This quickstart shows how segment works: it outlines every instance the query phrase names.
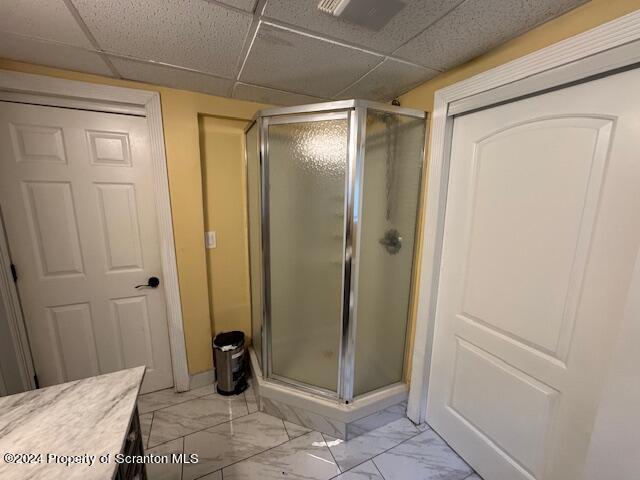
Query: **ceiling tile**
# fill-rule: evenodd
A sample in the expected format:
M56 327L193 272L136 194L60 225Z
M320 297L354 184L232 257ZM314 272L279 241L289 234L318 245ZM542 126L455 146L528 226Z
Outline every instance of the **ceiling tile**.
M289 106L323 102L324 100L320 98L310 96L291 93L253 85L236 82L233 92L233 98L253 101L263 103L276 105Z
M379 56L262 23L261 22L241 75L240 80L245 82L303 94L329 98L348 86L383 59Z
M64 69L97 74L105 76L114 76L106 64L98 54L79 48L56 43L52 43L21 36L0 32L0 57Z
M405 0L406 6L379 31L374 31L332 16L317 10L318 0L267 0L264 12L265 16L335 38L385 53L390 53L459 4L463 0Z
M53 1L31 0L0 0L0 31L10 32L33 37L38 37L83 47L92 48L91 44L62 0Z
M229 78L235 77L239 59L245 38L252 20L252 15L234 10L203 0L112 0L108 1L82 0L73 0L81 16L100 45L106 51L139 58L143 60L153 60L194 69Z
M389 101L411 89L413 87L437 75L438 71L421 67L392 59L387 59L382 63L338 96L339 99L358 98L380 101Z
M233 81L186 70L177 69L162 65L110 56L109 58L118 72L127 79L175 88L206 93L221 96L230 96L233 83Z
M220 2L230 6L244 10L248 12L253 12L255 8L257 0L217 0Z
M489 50L520 34L585 2L587 0L537 0L533 2L526 0L468 0L459 7L399 49L395 55L417 63L439 69L447 69L460 64Z

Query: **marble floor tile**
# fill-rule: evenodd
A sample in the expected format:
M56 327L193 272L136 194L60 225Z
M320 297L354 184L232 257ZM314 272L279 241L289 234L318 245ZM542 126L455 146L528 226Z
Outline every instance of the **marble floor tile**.
M438 436L432 430L428 430L374 458L373 461L386 480L401 480L410 479L433 480L462 480L469 476L472 472L471 468Z
M464 480L482 480L482 478L476 473L473 474L465 478Z
M188 393L196 397L199 397L213 394L217 393L216 391L215 384L211 384L207 385L190 390Z
M148 443L149 435L152 423L153 413L148 413L144 414L140 414L139 417L140 424L142 437L143 446L145 449L148 447Z
M312 430L322 432L335 437L345 438L345 423L301 408L295 407L273 399L262 397L261 402L262 410L266 413L289 421L298 425L303 425Z
M169 459L169 463L147 463L146 467L148 480L181 480L182 476L182 469L183 465L180 463L171 463L171 459ZM146 454L165 455L179 454L183 453L183 438L179 438L160 445L145 452Z
M427 423L423 423L421 424L415 425L417 429L421 432L429 430L431 428Z
M397 445L407 439L418 434L418 431L411 421L406 418L402 418L350 440L344 441L324 434L324 436L331 451L342 471L346 471L359 464Z
M371 460L359 465L344 473L335 478L334 480L385 480L380 473L374 463Z
M381 427L399 419L406 417L406 401L404 401L390 406L384 409L367 416L346 424L346 439L351 439Z
M197 464L184 464L183 480L191 480L229 465L289 441L282 420L260 412L256 412L247 416L189 435L185 437L185 452L198 454L199 460Z
M312 432L289 441L284 444L223 469L223 480L264 480L288 478L293 479L318 480L327 480L339 474L340 471L327 447L321 434L317 432Z
M217 471L199 478L198 480L223 480L222 473L221 469Z
M161 443L211 427L238 417L249 414L246 403L242 396L233 396L227 397L216 394L190 400L186 402L155 411L149 439L149 446L152 447Z
M284 425L286 429L288 435L291 440L305 434L311 432L311 430L305 427L292 423L288 421L284 420Z
M145 394L138 396L138 409L140 414L148 413L166 407L184 402L197 397L191 391L178 393L172 388Z

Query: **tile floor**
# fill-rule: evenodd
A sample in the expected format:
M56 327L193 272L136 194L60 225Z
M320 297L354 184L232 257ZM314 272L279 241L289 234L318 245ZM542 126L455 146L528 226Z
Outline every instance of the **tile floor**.
M169 389L140 396L138 403L146 453L165 455L175 453L198 454L199 462L194 464L147 464L148 480L245 480L294 479L317 480L480 480L479 476L429 428L424 426L417 427L405 418L401 419L349 441L343 441L279 419L258 411L256 399L251 387L240 396L227 397L216 394L212 385L178 394Z

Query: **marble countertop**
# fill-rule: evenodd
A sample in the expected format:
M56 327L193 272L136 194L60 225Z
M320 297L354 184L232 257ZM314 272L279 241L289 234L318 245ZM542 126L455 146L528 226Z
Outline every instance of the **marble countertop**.
M112 479L117 467L114 456L122 450L144 373L145 366L129 369L0 398L0 478L4 480L25 479ZM29 463L7 463L6 454L32 454L31 458L21 458ZM110 462L100 463L99 456L110 454ZM72 460L63 456L76 456ZM67 466L69 460L76 462ZM95 456L93 463L90 456Z

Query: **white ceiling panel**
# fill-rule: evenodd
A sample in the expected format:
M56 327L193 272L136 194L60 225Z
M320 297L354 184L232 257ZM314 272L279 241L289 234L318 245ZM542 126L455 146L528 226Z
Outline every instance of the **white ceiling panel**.
M407 60L437 69L447 69L460 64L483 53L528 30L585 2L586 0L468 0L398 50L395 55Z
M114 76L99 54L76 47L42 41L26 37L0 32L0 57L64 69L90 73L106 76Z
M320 0L267 0L263 16L268 17L331 37L385 53L390 53L463 1L461 0L404 0L407 5L379 31L373 31L322 12L316 8Z
M239 79L244 82L302 94L329 98L354 82L383 59L380 56L265 24L261 23Z
M315 97L291 93L264 87L262 87L236 82L233 92L233 98L275 105L288 106L322 102L325 99Z
M10 32L33 37L38 37L77 46L92 48L91 44L62 0L0 0L0 31Z
M104 54L108 54L126 78L173 87L282 105L313 102L333 98L363 98L386 101L433 77L440 71L447 70L583 3L588 0L400 0L407 5L379 31L373 31L318 11L317 0L0 0L0 56L62 68L107 75L117 74Z
M252 20L252 15L234 10L203 0L112 0L108 1L82 0L72 0L93 35L103 50L146 60L153 60L198 70L228 78L235 77L244 40Z
M244 10L248 12L253 12L256 6L257 0L217 0L226 5L227 5Z
M177 69L162 65L110 56L109 58L116 69L124 78L132 80L155 84L169 87L206 93L221 96L230 96L233 85L233 81L186 70Z
M388 58L381 64L367 74L357 82L341 93L337 98L342 99L359 98L377 101L389 101L412 88L425 81L436 76L440 72L435 70L425 68Z

